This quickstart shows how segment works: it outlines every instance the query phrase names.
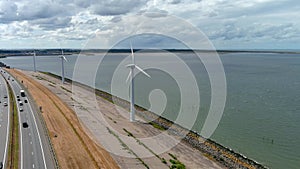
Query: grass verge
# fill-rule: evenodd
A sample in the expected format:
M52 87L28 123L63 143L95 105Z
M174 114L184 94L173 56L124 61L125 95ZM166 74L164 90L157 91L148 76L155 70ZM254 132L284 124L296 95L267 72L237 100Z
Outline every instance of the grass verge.
M119 136L110 129L111 128L106 127L109 133L113 135L113 137L114 135L116 139L120 142L123 147L136 157L136 159L140 161L145 167L145 168L149 169L149 167L136 153L128 147L129 146L124 143L126 142L123 142ZM127 130L123 128L124 131L128 131ZM132 133L131 135L133 136Z

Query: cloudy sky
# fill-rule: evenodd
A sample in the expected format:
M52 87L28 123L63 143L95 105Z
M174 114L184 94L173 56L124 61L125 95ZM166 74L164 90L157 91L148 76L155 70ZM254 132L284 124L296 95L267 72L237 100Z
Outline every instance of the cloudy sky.
M162 29L161 35L169 31L170 35L179 34L187 39L193 40L199 37L191 33L190 29L185 27L185 25L191 25L205 35L217 49L300 49L300 0L11 0L0 0L0 49L29 48L85 48L88 40L98 37L97 48L109 48L127 36L141 33L154 32L159 34ZM138 37L135 43L140 47L155 46L162 46L166 48L177 47L169 40L163 40L165 37L158 38L147 35ZM173 19L173 22L168 21L162 22L163 19L170 16L178 19ZM147 24L142 27L136 26L143 21ZM160 21L156 22L156 18L162 18ZM148 19L141 19L140 16L146 17Z

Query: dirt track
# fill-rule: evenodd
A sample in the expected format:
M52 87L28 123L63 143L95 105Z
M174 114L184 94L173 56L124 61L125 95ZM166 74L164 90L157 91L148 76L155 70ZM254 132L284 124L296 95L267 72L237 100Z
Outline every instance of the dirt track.
M47 88L31 78L27 76L19 71L11 69L9 72L25 85L31 94L35 101L38 106L42 106L42 115L46 123L50 136L52 142L54 146L55 151L58 158L59 164L62 169L72 168L76 168L80 169L84 168L88 169L99 168L119 168L119 167L109 153L104 149L93 141L86 133L84 129L80 124L77 117L73 111L59 98Z

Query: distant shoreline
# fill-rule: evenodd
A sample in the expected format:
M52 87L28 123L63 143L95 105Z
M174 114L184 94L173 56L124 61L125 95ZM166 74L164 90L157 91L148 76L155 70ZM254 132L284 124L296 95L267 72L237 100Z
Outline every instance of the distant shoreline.
M202 50L196 49L198 50L184 49L134 49L135 52L140 51L144 52L145 53L149 52L150 53L163 52L161 51L170 52L198 52L209 53L213 52L222 53L268 53L289 54L300 54L300 49L298 50L274 50L276 49L270 50L218 50ZM61 55L61 51L62 49L40 49L36 50L30 49L23 49L17 50L19 49L13 50L0 50L0 58L10 57L17 56L32 56L34 50L36 53L36 55L41 56ZM70 55L83 53L84 54L88 54L107 53L131 53L130 49L88 49L84 50L78 49L63 49L65 55Z

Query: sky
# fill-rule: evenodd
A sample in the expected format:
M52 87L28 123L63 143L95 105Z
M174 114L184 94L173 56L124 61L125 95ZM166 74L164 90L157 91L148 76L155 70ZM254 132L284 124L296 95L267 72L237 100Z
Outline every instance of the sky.
M169 48L180 48L176 41L189 40L193 41L202 39L194 31L201 32L201 36L205 36L216 49L300 49L300 0L16 0L12 1L8 0L0 0L0 49L35 48L75 48L79 49L88 48L100 48L105 49L113 47L120 41L125 38L135 36L134 44L140 48L154 47ZM99 40L94 42L94 46L87 45L94 37ZM155 35L151 36L154 31ZM142 22L144 25L140 26Z

